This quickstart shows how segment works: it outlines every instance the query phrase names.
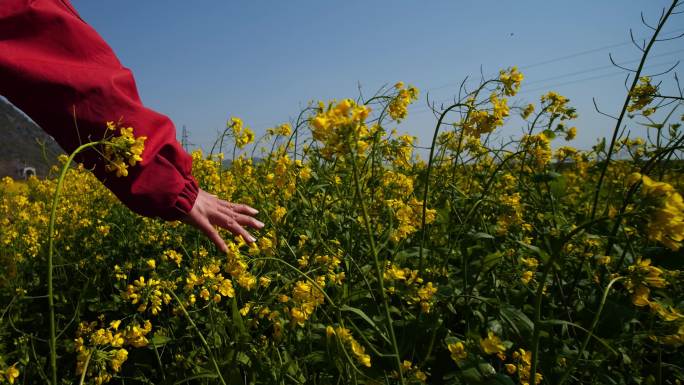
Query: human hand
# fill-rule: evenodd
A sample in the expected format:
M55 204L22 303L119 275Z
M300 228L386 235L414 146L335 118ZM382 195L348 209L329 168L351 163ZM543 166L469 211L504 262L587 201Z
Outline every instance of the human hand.
M195 227L201 231L223 252L227 252L227 247L225 243L214 226L218 226L228 230L234 235L240 235L246 242L251 243L257 240L242 226L248 226L252 228L259 229L263 228L264 224L251 216L258 214L257 209L241 204L234 204L221 199L200 189L192 209L182 221Z

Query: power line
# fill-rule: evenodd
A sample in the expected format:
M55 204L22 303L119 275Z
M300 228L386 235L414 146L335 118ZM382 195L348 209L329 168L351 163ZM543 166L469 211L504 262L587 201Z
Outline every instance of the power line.
M602 76L595 76L578 80L559 83L555 83L544 85L545 83L559 79L603 70L612 68L616 68L613 64L590 68L563 74L552 77L524 83L527 86L534 84L543 84L533 89L526 89L518 94L523 94L540 90L552 87L555 87L597 79L604 77L614 76L620 74L624 74L624 72L616 72ZM652 59L669 56L679 53L684 52L684 49L679 49L677 50L671 51L656 55L648 56ZM623 65L638 62L642 59L639 58L618 63L619 65ZM661 62L659 63L651 64L646 68L651 68L666 64L675 64L672 62ZM420 111L416 111L413 113L422 112L430 109L426 107L421 107ZM447 101L449 99L444 99L442 103Z
M608 49L620 47L629 45L632 41L627 41L629 42L618 43L584 51L582 51L572 54L559 57L520 67L520 69L527 69L549 64L581 56L587 55L593 53L602 51Z
M527 69L560 61L566 60L572 58L589 54L601 51L606 49L615 48L632 44L632 40L619 43L613 44L597 48L579 52L536 63L520 67L522 69ZM667 34L674 34L678 32L684 31L684 28L680 28L667 32ZM640 40L639 38L634 40Z
M550 88L555 88L559 87L598 79L611 77L625 74L625 71L616 72L594 76L563 82L552 84L545 85L530 89L526 89L517 94L520 95L538 91L548 90ZM411 111L411 115L418 115L432 110L428 107L422 106L418 109ZM672 65L675 63L670 61L671 62L662 62L654 64L649 65L643 68L653 69L651 68L660 67L666 65ZM445 100L440 103L447 102Z
M518 94L522 94L543 90L550 88L558 87L597 79L621 75L625 74L624 70L619 72L615 72L608 74L599 75L570 81L547 85L523 91ZM663 62L643 67L649 69L666 65L670 66L676 63L673 62Z
M550 59L518 67L521 69L527 69L562 61L602 51L607 49L630 45L632 40L619 43L612 44L579 52ZM461 84L452 82L435 87L425 89L426 92L442 89ZM684 28L679 28L666 33L672 35L684 31Z
M598 71L606 69L611 69L616 67L611 64L610 65L600 66L568 73L548 78L533 81L525 83L528 86L534 84L544 83L545 82L561 78L574 76L576 75ZM650 59L658 58L682 52L684 52L684 49L680 49L673 51L667 52L662 54L649 56ZM639 62L642 58L635 59L626 61L616 64L622 65L634 63Z

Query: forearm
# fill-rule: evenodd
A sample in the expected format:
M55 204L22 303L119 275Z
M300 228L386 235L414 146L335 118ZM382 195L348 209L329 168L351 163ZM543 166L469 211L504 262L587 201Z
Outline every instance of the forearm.
M78 159L94 170L95 174L120 200L137 213L148 216L158 216L169 220L182 218L191 210L197 195L197 185L191 174L192 159L181 147L175 137L175 127L169 118L145 107L140 100L132 73L119 62L111 49L95 31L78 17L67 4L56 0L3 0L0 4L0 93L28 115L46 131L68 152L73 151L79 144L103 138L107 121L115 121L126 127L133 127L135 135L147 137L141 163L130 169L128 177L118 178L104 171L105 160L92 151Z

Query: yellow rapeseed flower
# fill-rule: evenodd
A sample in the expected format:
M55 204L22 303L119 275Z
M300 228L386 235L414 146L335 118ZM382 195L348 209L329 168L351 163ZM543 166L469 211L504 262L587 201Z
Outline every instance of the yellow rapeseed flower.
M448 344L447 347L451 355L452 360L457 364L461 362L467 358L468 354L465 350L465 347L463 343L459 341L459 342Z
M483 351L487 354L496 354L505 352L506 349L499 337L497 336L491 330L487 332L487 337L480 340L480 345Z
M9 384L14 384L15 380L19 377L20 373L19 371L16 367L16 363L6 369L5 375Z
M499 80L504 86L504 94L507 96L513 96L519 91L521 82L524 78L523 74L519 72L516 66L514 66L508 69L500 71Z

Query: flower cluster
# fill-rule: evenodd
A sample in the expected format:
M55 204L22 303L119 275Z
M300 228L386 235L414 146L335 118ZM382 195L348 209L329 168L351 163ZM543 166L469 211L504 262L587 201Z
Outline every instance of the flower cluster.
M128 358L128 351L124 346L131 346L137 348L147 346L149 340L145 337L152 331L152 325L150 321L146 321L141 325L134 321L123 330L120 329L121 320L115 320L110 322L108 326L98 325L98 321L79 323L74 342L74 349L77 354L76 372L79 376L86 370L86 376L92 378L93 382L98 385L108 383L112 378L112 374L118 373L121 369L122 365Z
M241 149L254 141L254 133L249 127L245 127L242 120L236 117L232 117L227 123L227 128L231 130L231 134L235 140L235 144L237 148Z
M524 272L522 273L521 280L523 284L527 285L532 279L533 281L534 276L540 262L535 258L530 256L526 258L524 257L520 257L520 261L524 268Z
M518 225L523 222L523 207L521 203L521 196L518 192L510 194L502 195L500 199L500 203L503 209L502 212L497 219L497 234L503 234L507 232L511 226Z
M182 260L182 255L176 251L174 250L166 250L161 256L162 261L170 261L176 264L177 267L180 267Z
M407 108L413 101L417 100L419 92L417 88L410 86L407 89L402 81L395 84L395 88L397 91L396 95L388 105L389 116L396 121L399 122L405 118L408 112Z
M647 76L643 76L639 78L639 83L634 87L630 93L630 103L627 108L627 111L631 112L638 111L642 111L643 116L648 116L652 114L656 111L656 107L648 108L644 108L652 102L654 98L658 93L658 87L651 84L651 78Z
M436 284L432 282L428 282L424 283L424 279L420 277L418 271L407 268L403 268L391 262L387 262L383 275L383 279L386 280L389 285L386 290L391 294L396 294L398 289L402 296L408 305L419 304L422 313L429 313L434 302L438 288Z
M423 383L427 380L427 376L425 372L421 370L418 366L413 364L410 360L404 360L401 365L401 369L403 377L406 378L414 379L422 383ZM394 378L399 377L395 375L396 376L391 376Z
M293 305L289 311L292 321L299 326L304 326L305 321L309 319L315 310L317 306L323 304L324 298L320 290L320 288L307 281L299 281L294 284L291 298Z
M132 305L137 305L137 311L142 313L149 310L152 315L157 315L161 310L162 303L169 304L171 300L171 296L167 293L164 293L165 286L170 286L160 280L152 278L146 279L142 275L138 279L134 280L132 284L127 285L126 291L121 294L122 298L129 301Z
M236 281L239 286L247 290L251 290L255 288L257 283L257 278L249 271L247 262L243 258L240 248L245 245L244 240L240 237L238 242L228 242L228 246L227 259L224 270ZM263 242L267 242L267 240L263 239L259 242L265 250L268 246Z
M651 259L638 258L633 265L629 266L625 285L632 296L631 298L634 305L643 308L648 307L652 314L656 315L666 323L672 326L668 327L675 330L673 334L669 334L658 336L654 335L648 336L653 340L662 342L663 344L677 346L684 344L684 315L676 307L672 305L671 300L667 298L651 298L651 289L662 289L666 287L679 276L679 271L670 271L651 265Z
M508 69L500 71L499 80L504 86L504 94L507 96L515 96L520 89L521 83L524 78L523 74L519 72L516 66L514 66Z
M462 341L456 341L458 342L451 343L446 346L450 354L451 359L457 364L462 362L469 356Z
M365 353L365 348L359 343L354 338L351 333L349 329L340 326L335 328L331 326L326 326L326 333L328 337L336 336L342 344L347 345L350 350L352 351L353 355L360 364L366 367L371 367L371 358L369 354Z
M396 223L390 235L390 239L394 242L398 242L419 230L422 224L422 203L415 198L411 198L411 200L407 203L399 199L388 199L385 203L393 212ZM436 214L436 210L432 209L426 209L425 219L425 223L429 224L434 222Z
M507 347L503 344L501 340L493 331L489 330L487 333L487 337L480 340L480 346L484 353L489 355L494 354L501 354L505 352Z
M549 163L552 158L551 141L549 137L543 132L536 135L526 135L522 138L522 142L525 146L527 153L526 155L529 157L532 163L532 169L538 169L544 167Z
M292 132L292 128L290 124L288 123L284 123L279 125L278 126L267 129L267 134L273 136L277 135L284 136L290 136Z
M651 259L638 259L635 263L629 267L629 276L626 285L632 294L632 302L637 306L646 306L650 304L649 296L650 292L650 287L657 288L664 288L668 283L663 276L663 270L655 266L651 266Z
M648 235L651 240L659 241L669 248L675 251L680 249L684 240L684 201L681 195L671 184L664 182L657 182L645 175L638 173L633 173L628 180L629 184L641 181L642 185L642 191L644 195L657 199L660 203L652 210L651 219L646 230Z
M551 119L559 118L561 120L568 120L577 118L577 114L575 108L568 106L569 99L555 92L549 92L546 94L541 96L541 101L543 108L551 114Z
M566 141L570 141L574 139L576 137L577 133L577 128L573 126L569 128L566 133L565 138Z
M128 166L134 166L139 162L143 162L142 154L144 150L144 143L147 138L146 136L135 137L133 133L133 128L120 126L112 122L107 122L107 131L119 132L118 136L114 136L105 140L104 145L104 157L106 161L105 170L109 172L115 172L117 177L124 177L128 175Z
M532 114L535 110L535 105L531 103L530 103L523 109L521 113L521 117L524 119L528 119Z
M532 352L521 348L511 354L515 364L506 364L506 369L509 374L513 374L517 372L521 383L529 385L531 377L531 364ZM535 385L541 383L543 377L541 373L537 372L535 376Z
M489 102L491 106L491 111L484 109L475 109L473 105L466 119L461 123L464 133L471 136L479 136L493 131L497 128L503 126L504 120L509 114L509 109L506 98L499 98L496 92L492 92L489 98ZM475 102L472 100L471 105Z
M352 142L359 153L363 153L367 147L370 133L365 122L371 111L370 107L362 105L357 105L352 99L345 99L337 103L332 102L326 107L325 103L320 102L316 114L310 121L313 138L323 144L321 151L322 155L329 158L334 154L345 153Z
M0 370L0 383L4 383L5 381L9 384L14 384L18 378L21 372L17 368L17 362L15 364Z
M197 294L205 301L212 301L216 303L220 303L223 297L232 298L235 296L235 292L232 280L223 276L220 272L220 266L215 260L201 267L201 273L196 273L191 270L185 279L185 291L188 296L188 305L195 304Z

